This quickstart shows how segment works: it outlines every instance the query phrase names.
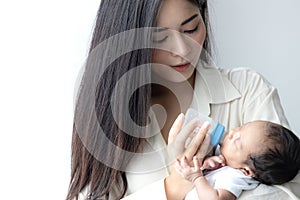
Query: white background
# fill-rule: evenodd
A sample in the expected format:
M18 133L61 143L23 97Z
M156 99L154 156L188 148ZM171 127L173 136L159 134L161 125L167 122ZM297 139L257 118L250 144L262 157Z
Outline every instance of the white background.
M0 104L1 137L0 142L0 199L53 200L65 199L70 178L70 163L73 102L73 88L78 71L86 56L93 23L99 1L53 0L49 1L31 0L19 1L0 1L0 8L0 89L1 93Z
M293 130L300 134L300 126L299 122L300 116L300 111L299 107L300 99L300 24L300 0L284 0L286 1L274 0L210 0L211 11L211 15L213 23L214 36L216 41L217 53L217 65L225 68L240 67L246 67L254 69L261 74L278 89L283 108Z
M86 56L93 24L99 1L65 0L40 1L36 0L20 1L0 1L0 89L1 93L0 102L0 117L1 125L0 154L1 158L0 171L0 199L65 199L70 175L70 151L72 123L73 95L74 84L78 71ZM293 129L300 133L300 126L297 122L300 114L297 102L300 102L300 91L298 81L300 63L299 58L300 39L299 12L299 1L259 0L244 1L232 0L213 0L213 18L216 25L215 30L216 44L218 48L218 65L225 67L250 67L257 70L278 88L284 109Z

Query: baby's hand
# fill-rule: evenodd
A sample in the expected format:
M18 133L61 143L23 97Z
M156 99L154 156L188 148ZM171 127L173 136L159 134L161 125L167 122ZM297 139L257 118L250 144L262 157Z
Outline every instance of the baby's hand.
M207 169L212 170L220 168L226 165L225 162L225 160L223 156L221 155L219 156L212 156L207 158L203 163L202 167L200 169L202 170Z
M185 156L180 159L177 159L175 167L176 167L176 171L184 178L189 181L193 182L199 177L203 176L202 172L200 168L201 164L200 165L200 160L195 156L194 155L193 160L194 166L191 166L188 162L186 157Z

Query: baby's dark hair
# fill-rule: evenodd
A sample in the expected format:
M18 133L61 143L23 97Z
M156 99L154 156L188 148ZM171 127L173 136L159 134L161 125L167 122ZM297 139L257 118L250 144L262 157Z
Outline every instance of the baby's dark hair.
M262 154L256 155L249 155L246 163L249 164L251 169L255 175L254 179L255 179L262 183L267 185L282 184L287 182L293 179L297 174L300 169L300 140L293 132L286 128L280 125L270 122L266 122L266 127L265 131L266 137L266 146L262 147L264 149Z

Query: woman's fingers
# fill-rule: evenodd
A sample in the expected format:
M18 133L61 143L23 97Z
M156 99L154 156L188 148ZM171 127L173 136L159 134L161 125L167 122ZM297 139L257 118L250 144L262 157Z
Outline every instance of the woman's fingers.
M209 145L209 138L205 140L209 128L209 124L207 121L207 123L205 122L201 127L198 132L193 139L184 153L184 155L187 159L187 160L191 161L194 155L197 153L197 157L202 161L205 156L207 150ZM204 140L204 144L203 142ZM199 149L199 151L197 150ZM204 152L205 150L205 154ZM198 154L197 152L198 151Z
M175 158L184 153L186 140L196 128L196 127L200 125L200 124L199 120L195 119L191 121L182 129L182 127L184 123L184 114L180 114L175 121L172 126L169 132L168 141L168 152L170 161L171 161ZM190 162L190 157L189 160Z
M184 122L184 118L185 118L183 113L179 114L178 116L174 122L169 132L168 140L168 144L172 143L175 139L179 133L181 129Z
M182 113L178 115L178 116L174 122L169 132L168 139L168 147L167 149L168 155L167 159L170 160L167 162L172 162L174 158L175 158L180 154L182 153L182 150L178 145L177 146L175 141L177 141L178 135L180 132L185 118L183 113Z
M176 142L181 144L185 145L186 142L188 138L192 135L193 135L193 132L197 131L198 133L200 125L200 121L196 118L192 120L184 126L180 133L180 134L176 140Z
M197 157L203 161L203 160L207 153L208 147L209 149L210 141L210 135L206 134L207 133L206 131L204 141L202 143L197 153Z

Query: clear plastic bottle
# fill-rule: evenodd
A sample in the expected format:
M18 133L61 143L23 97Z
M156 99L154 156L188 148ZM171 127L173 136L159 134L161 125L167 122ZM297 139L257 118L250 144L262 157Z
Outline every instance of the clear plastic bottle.
M213 119L202 114L196 110L191 108L189 108L186 113L183 127L192 120L196 118L200 121L201 125L202 124L207 121L208 122L210 123L210 127L208 131L208 135L209 134L211 139L210 141L210 145L207 151L207 153L211 152L212 148L217 146L219 143L223 141L225 134L224 135L225 129L225 127L221 124L219 122L215 122ZM187 147L187 143L189 143L191 140L193 136L192 134L190 137L185 146ZM193 131L196 132L198 131Z

